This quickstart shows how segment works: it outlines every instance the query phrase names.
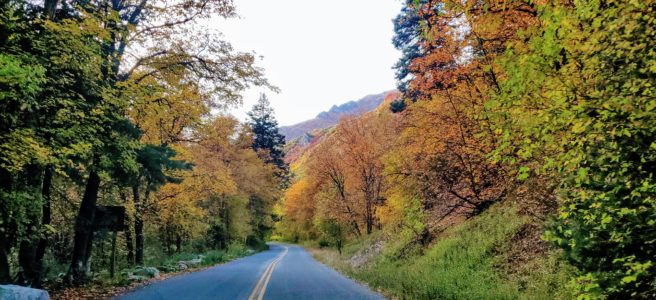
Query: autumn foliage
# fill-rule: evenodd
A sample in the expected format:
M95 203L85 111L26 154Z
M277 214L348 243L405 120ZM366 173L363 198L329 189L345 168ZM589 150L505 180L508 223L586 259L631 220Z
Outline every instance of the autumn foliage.
M286 167L281 154L256 143L270 135L278 142L277 123L271 121L268 134L226 115L227 109L241 103L243 91L254 85L276 91L267 81L253 54L237 51L218 34L199 29L208 18L229 18L236 15L232 1L217 0L207 1L51 1L36 2L11 0L0 3L0 92L2 120L0 136L0 284L12 283L34 287L84 284L100 276L110 280L125 279L134 267L161 263L164 257L183 252L225 251L232 245L260 249L265 248L264 239L272 225L271 210L282 186L280 175ZM109 231L97 213L104 205L125 207L125 224L115 224Z
M304 226L291 226L290 234L320 234L318 226L309 227L308 214L318 225L323 220L337 221L354 238L379 228L389 232L410 234L413 243L425 244L439 238L441 231L463 219L477 216L496 203L509 203L531 222L512 240L520 244L530 240L536 243L530 251L533 258L562 248L564 260L578 268L571 285L573 294L581 297L654 298L654 197L654 60L654 1L454 1L408 0L396 20L394 45L404 53L396 67L401 97L388 100L382 109L356 118L346 118L294 163L299 175L283 201L285 223L296 224L296 208L302 206ZM311 185L306 194L297 192Z

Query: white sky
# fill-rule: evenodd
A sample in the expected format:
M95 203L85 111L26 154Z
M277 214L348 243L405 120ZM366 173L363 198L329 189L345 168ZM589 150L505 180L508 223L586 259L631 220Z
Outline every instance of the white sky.
M289 125L311 118L334 105L357 99L369 94L378 93L395 88L394 72L391 68L401 54L392 47L393 26L391 21L401 9L401 0L234 0L240 19L214 20L211 26L224 34L226 39L239 51L253 51L264 59L258 61L258 66L265 68L267 79L282 90L280 94L267 92L280 125ZM243 121L262 90L255 88L245 93L244 106L231 112Z

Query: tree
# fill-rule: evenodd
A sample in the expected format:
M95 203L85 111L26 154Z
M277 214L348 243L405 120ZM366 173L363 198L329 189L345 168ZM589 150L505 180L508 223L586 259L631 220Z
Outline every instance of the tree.
M252 136L248 127L229 117L217 117L209 123L196 128L193 138L196 143L179 145L176 158L194 162L194 170L174 170L172 174L182 179L179 183L168 183L159 191L155 192L155 202L159 207L159 228L163 243L167 252L171 252L173 243L178 251L185 242L206 235L208 246L223 250L231 243L251 243L251 246L263 247L265 233L271 225L270 213L273 203L280 193L279 179L275 175L276 167L261 160L252 148ZM253 207L253 199L257 199L257 207ZM191 218L191 216L202 216L202 218Z
M413 60L423 55L421 47L417 42L421 35L423 22L425 22L417 12L422 6L427 4L427 1L406 0L399 15L393 20L395 34L392 40L394 47L402 52L402 56L394 66L396 73L397 87L404 97L410 100L415 99L408 89L408 85L412 78L410 68ZM392 112L399 112L404 110L406 105L401 105L402 100L393 101L394 106L392 108Z
M288 173L288 167L284 160L284 152L283 150L285 142L283 135L279 133L278 124L273 114L274 113L265 94L261 94L257 104L253 106L252 110L248 114L250 118L250 124L253 135L253 149L268 163L275 165L280 171L280 176L283 177Z
M281 201L282 205L282 221L279 223L283 225L281 230L284 237L289 240L296 241L303 239L309 239L314 236L314 230L312 222L315 216L316 210L316 203L314 199L319 187L316 182L313 182L311 177L304 177L296 180L285 190L285 194Z
M345 162L351 175L350 180L354 182L362 197L364 223L368 234L372 233L375 222L376 208L383 203L383 194L386 188L384 169L382 158L389 145L392 136L389 131L393 129L393 123L388 123L384 116L365 116L360 118L345 118L340 121L335 134L337 144L333 146L343 149L343 154L342 158Z
M3 2L0 14L0 28L3 32L0 41L0 46L3 51L0 55L0 72L3 76L0 80L2 109L2 119L0 129L1 148L0 153L0 179L2 183L0 193L1 204L0 209L0 270L0 283L8 283L11 279L9 258L10 252L18 240L22 239L30 225L30 219L39 211L38 202L34 197L38 182L29 184L25 187L21 187L21 178L17 178L25 166L32 164L45 158L47 151L43 144L39 141L33 129L22 117L31 114L37 103L37 97L45 80L45 69L37 63L26 61L23 53L9 54L10 42L21 34L17 29L25 25L19 8L8 2Z
M654 15L649 13L656 8L656 1L603 1L596 2L550 3L541 6L540 27L526 33L524 40L515 42L500 62L509 78L501 87L506 92L498 97L491 107L498 112L500 129L522 139L505 138L498 151L504 159L517 161L516 167L524 171L524 177L547 173L556 174L561 208L544 237L563 248L567 259L582 271L577 279L579 298L652 298L656 295L654 257L655 252L653 222L655 216L654 161L654 69L647 67L655 61L654 53L647 47L654 42Z
M19 0L0 3L0 81L3 119L0 123L0 195L2 202L0 209L0 283L11 282L12 250L17 252L19 271L16 276L19 284L39 286L43 271L42 262L49 241L70 239L67 235L52 236L56 224L59 232L66 232L71 223L63 224L63 219L75 219L73 245L63 243L54 249L58 253L72 254L68 280L75 284L84 283L90 260L94 236L92 228L97 204L117 204L116 198L128 206L138 205L133 213L137 243L137 261L143 258L143 217L156 206L149 199L159 188L179 184L178 179L189 171L173 149L186 150L194 140L198 128L210 119L209 111L240 103L240 92L252 85L270 87L251 53L236 52L216 35L193 29L200 19L216 15L229 18L235 14L231 1L176 1L164 3L145 1L86 2L47 0L43 5ZM269 209L264 203L276 195L268 169L251 148L249 133L243 135L238 146L230 142L234 135L226 137L220 142L230 145L228 150L245 156L229 166L225 161L219 170L225 174L238 170L243 166L258 177L259 190L251 189L246 195L233 192L233 197L260 199L259 215ZM53 216L52 206L60 207L64 198L70 203L80 203L77 215L66 206L63 215ZM179 207L202 211L195 200ZM248 226L232 227L234 231L246 236ZM234 213L235 217L250 223L249 215ZM128 200L125 188L132 188L133 201ZM205 182L209 187L221 182ZM243 149L245 139L250 142Z
M29 197L34 200L29 203L39 206L22 220L30 230L26 232L17 232L20 238L19 261L22 270L18 275L20 283L36 286L40 285L41 262L46 244L44 225L48 225L50 218L50 190L53 174L57 170L63 170L74 177L79 173L79 166L91 158L90 146L99 144L99 133L103 131L103 126L116 120L114 115L102 113L104 108L119 104L109 99L102 102L103 84L96 79L100 77L102 63L97 54L99 50L98 35L103 32L94 16L73 17L70 11L64 10L55 17L51 10L41 14L43 8L20 1L3 2L8 8L3 10L3 24L8 28L1 52L16 55L30 64L37 64L43 67L43 74L37 70L33 74L43 76L39 89L31 88L32 96L38 97L38 102L30 103L30 97L14 98L25 103L19 105L11 100L3 102L9 106L4 111L12 114L12 123L3 124L3 128L9 137L19 134L24 137L20 139L11 138L6 140L15 144L6 149L22 151L18 157L8 153L6 157L12 160L13 170L8 182L19 179L18 184L7 191L14 195L25 182L32 186ZM31 77L6 77L12 86ZM32 143L31 150L23 151L18 143L21 139ZM29 181L15 177L27 171ZM7 65L8 71L15 72L15 66ZM25 159L19 167L16 158ZM85 27L89 31L79 31L80 26ZM12 94L4 94L12 98Z
M335 247L338 250L339 254L342 254L342 250L344 239L344 235L341 224L335 220L332 219L320 220L318 226L325 238L331 242Z
M198 89L215 100L216 105L227 105L238 102L240 98L239 92L251 84L268 85L260 69L253 66L254 59L251 54L235 53L230 45L213 35L191 30L199 19L215 15L229 18L235 14L231 1L215 0L217 1L181 1L167 4L145 1L138 1L134 3L115 1L108 7L102 3L87 3L87 9L101 16L108 25L109 35L103 40L102 51L104 66L102 79L111 88L120 91L122 84L128 80L137 84L150 77L161 78L174 74L183 78L183 82L198 82ZM76 235L70 274L73 282L78 283L84 281L85 257L89 255L87 245L91 239L91 233L80 229ZM101 171L98 164L102 161L98 158L93 161L88 182L88 197L84 197L78 219L87 221L81 223L94 222L93 208L97 200L97 186L101 182L97 173ZM127 116L127 110L120 107L112 111L123 116ZM193 52L201 47L205 51Z
M348 166L343 159L344 155L342 147L333 147L334 136L331 136L329 140L324 140L312 153L307 166L308 175L321 185L321 192L317 192L314 198L305 199L304 201L316 201L320 206L318 215L329 217L336 219L347 225L354 235L361 236L362 232L360 225L361 219L364 214L362 211L363 207L352 193L354 184L351 179Z

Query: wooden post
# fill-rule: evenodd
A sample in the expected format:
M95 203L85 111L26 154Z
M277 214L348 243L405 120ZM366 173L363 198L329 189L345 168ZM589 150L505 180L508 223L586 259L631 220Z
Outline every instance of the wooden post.
M117 231L114 230L113 232L112 241L112 247L110 261L110 277L113 278L114 278L115 272L115 263L116 251Z

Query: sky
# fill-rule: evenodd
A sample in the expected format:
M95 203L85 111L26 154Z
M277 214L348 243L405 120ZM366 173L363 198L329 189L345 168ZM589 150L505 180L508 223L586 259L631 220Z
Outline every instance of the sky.
M271 83L281 89L279 94L253 87L244 94L244 103L241 108L233 109L231 113L243 120L262 92L266 92L280 125L291 125L314 117L332 106L395 88L394 71L392 67L401 55L391 44L393 33L392 20L401 9L401 0L234 0L239 18L226 20L220 19L212 20L210 27L221 32L238 51L254 51L257 56L263 56L256 64L264 68L266 76Z

